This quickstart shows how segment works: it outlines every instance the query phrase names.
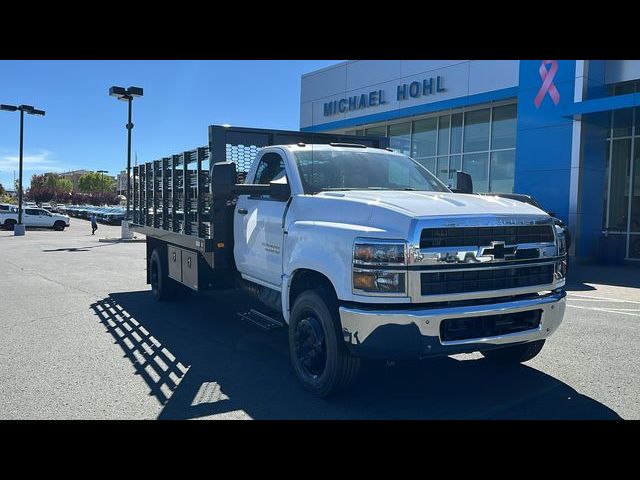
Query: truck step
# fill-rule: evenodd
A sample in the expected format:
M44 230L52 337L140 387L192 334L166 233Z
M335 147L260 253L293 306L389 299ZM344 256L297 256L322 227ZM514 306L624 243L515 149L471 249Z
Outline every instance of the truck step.
M247 312L242 313L238 312L238 316L243 319L250 322L266 331L275 330L275 329L284 328L286 324L282 320L274 318L258 311L253 309L252 309Z

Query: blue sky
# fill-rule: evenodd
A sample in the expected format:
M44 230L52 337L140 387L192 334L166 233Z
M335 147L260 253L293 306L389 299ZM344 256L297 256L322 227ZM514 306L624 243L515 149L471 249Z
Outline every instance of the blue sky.
M103 169L114 175L126 167L126 104L108 96L108 88L113 85L144 87L144 97L133 102L133 153L137 152L139 163L207 144L207 125L220 124L298 130L299 123L300 78L303 74L338 62L334 60L308 61L242 61L0 61L0 104L29 104L46 111L46 117L25 115L24 187L28 187L32 174L84 168L92 170ZM14 169L17 177L18 163L19 118L17 113L0 111L0 182L6 187L12 186Z

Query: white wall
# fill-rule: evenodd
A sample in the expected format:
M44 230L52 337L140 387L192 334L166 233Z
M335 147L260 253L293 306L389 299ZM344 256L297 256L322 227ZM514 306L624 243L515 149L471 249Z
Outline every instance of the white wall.
M300 123L301 128L384 112L512 87L518 86L519 61L515 60L361 60L344 62L302 76ZM384 90L387 104L337 114L330 116L324 116L324 103L356 95L366 94L375 90ZM438 76L442 77L443 85L446 91L399 101L397 99L397 86Z

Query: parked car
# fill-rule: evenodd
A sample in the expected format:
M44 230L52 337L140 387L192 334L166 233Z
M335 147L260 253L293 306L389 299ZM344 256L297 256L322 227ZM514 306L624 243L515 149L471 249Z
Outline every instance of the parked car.
M53 228L54 230L61 231L70 226L70 221L67 215L54 214L42 208L23 208L22 223L27 227L36 227ZM11 231L18 222L18 212L16 207L15 211L4 212L0 212L0 227Z
M13 211L17 212L17 207L16 205L8 204L0 204L0 213L9 212Z

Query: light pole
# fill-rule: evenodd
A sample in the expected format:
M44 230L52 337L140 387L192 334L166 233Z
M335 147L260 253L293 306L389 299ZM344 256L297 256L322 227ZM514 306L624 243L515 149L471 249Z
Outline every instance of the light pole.
M130 199L131 155L131 132L133 128L132 117L132 101L134 97L143 97L143 89L139 87L130 87L127 89L117 86L112 86L109 90L109 95L115 97L119 100L126 101L128 102L128 122L126 126L128 133L127 162L127 184L126 207L126 212L125 219L130 220Z
M23 173L23 140L24 118L24 113L43 116L45 115L45 111L36 109L30 105L22 105L16 106L12 105L0 104L0 110L11 111L13 112L18 111L20 112L20 129L19 152L19 173L18 196L18 223L14 227L14 234L17 236L23 236L25 233L25 229L22 223L22 197L23 189L22 185Z
M108 173L108 171L104 170L99 170L95 173L101 173L101 200L103 200L104 190L104 173Z

